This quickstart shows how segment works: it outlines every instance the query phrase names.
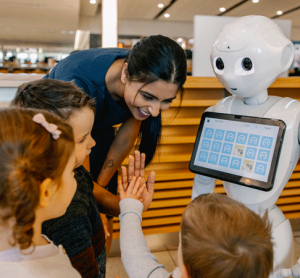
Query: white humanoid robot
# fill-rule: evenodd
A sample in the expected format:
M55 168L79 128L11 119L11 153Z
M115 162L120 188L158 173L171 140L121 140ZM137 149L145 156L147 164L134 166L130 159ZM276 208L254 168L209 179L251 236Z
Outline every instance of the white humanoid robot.
M299 158L299 143L300 103L294 99L269 96L267 89L281 73L289 69L294 57L294 48L292 42L287 39L280 28L271 20L262 16L246 16L237 19L226 25L218 35L213 45L211 53L211 61L215 74L222 84L232 95L219 101L215 106L209 107L207 111L231 114L277 119L282 121L286 124L286 128L273 187L270 191L262 191L224 181L223 183L228 196L243 203L255 212L262 213L267 209L273 226L272 232L274 244L274 273L269 277L288 277L278 273L280 269L292 267L294 254L292 229L289 221L275 204L292 173ZM205 193L213 192L216 180L206 176L196 175L194 180L192 198Z

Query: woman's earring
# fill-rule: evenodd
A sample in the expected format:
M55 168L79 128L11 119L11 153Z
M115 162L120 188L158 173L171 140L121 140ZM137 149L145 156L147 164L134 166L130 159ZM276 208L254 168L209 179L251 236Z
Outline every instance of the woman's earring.
M124 79L121 81L124 83L127 81Z

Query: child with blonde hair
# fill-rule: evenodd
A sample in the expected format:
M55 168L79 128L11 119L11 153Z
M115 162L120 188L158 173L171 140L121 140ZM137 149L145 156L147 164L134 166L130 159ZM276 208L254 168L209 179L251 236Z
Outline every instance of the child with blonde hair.
M198 196L188 205L183 214L181 224L180 241L178 251L178 266L172 273L168 273L149 250L141 228L141 221L142 205L139 200L143 189L139 178L133 177L129 186L124 182L119 181L120 203L120 236L121 256L126 272L130 278L217 278L230 278L234 277L253 278L268 278L273 268L273 247L271 239L271 227L266 214L262 218L242 204L224 195L212 193Z
M74 142L72 128L55 115L44 111L25 109L0 110L0 274L0 278L20 277L57 278L80 277L79 273L73 268L61 245L56 247L47 237L42 234L42 223L47 220L62 216L66 211L76 191L76 183L73 170L75 165Z

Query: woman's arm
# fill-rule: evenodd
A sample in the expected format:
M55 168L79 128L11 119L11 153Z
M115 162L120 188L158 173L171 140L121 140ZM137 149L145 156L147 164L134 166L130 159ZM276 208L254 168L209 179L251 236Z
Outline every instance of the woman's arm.
M94 188L93 192L96 202L100 205L101 209L100 213L108 214L108 215L117 217L120 213L119 202L120 201L119 196L117 196L113 194L104 188L100 186L96 183L94 181Z
M103 166L99 175L97 179L97 184L101 185L101 186L105 187L111 179L114 174L119 168L121 164L132 148L139 133L141 121L136 120L133 116L123 123L121 127L120 127L110 148Z

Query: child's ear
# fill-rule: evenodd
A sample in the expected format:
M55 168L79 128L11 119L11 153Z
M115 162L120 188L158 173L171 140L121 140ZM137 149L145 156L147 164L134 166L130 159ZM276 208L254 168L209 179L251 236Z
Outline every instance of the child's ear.
M46 178L40 185L40 197L39 204L41 207L45 207L49 206L51 199L56 189L55 185L53 184L53 180L49 178Z
M124 63L122 69L121 77L121 81L122 83L126 83L126 82L128 75L128 63Z
M181 278L191 278L191 277L185 265L183 263L180 267L181 273L182 274Z

